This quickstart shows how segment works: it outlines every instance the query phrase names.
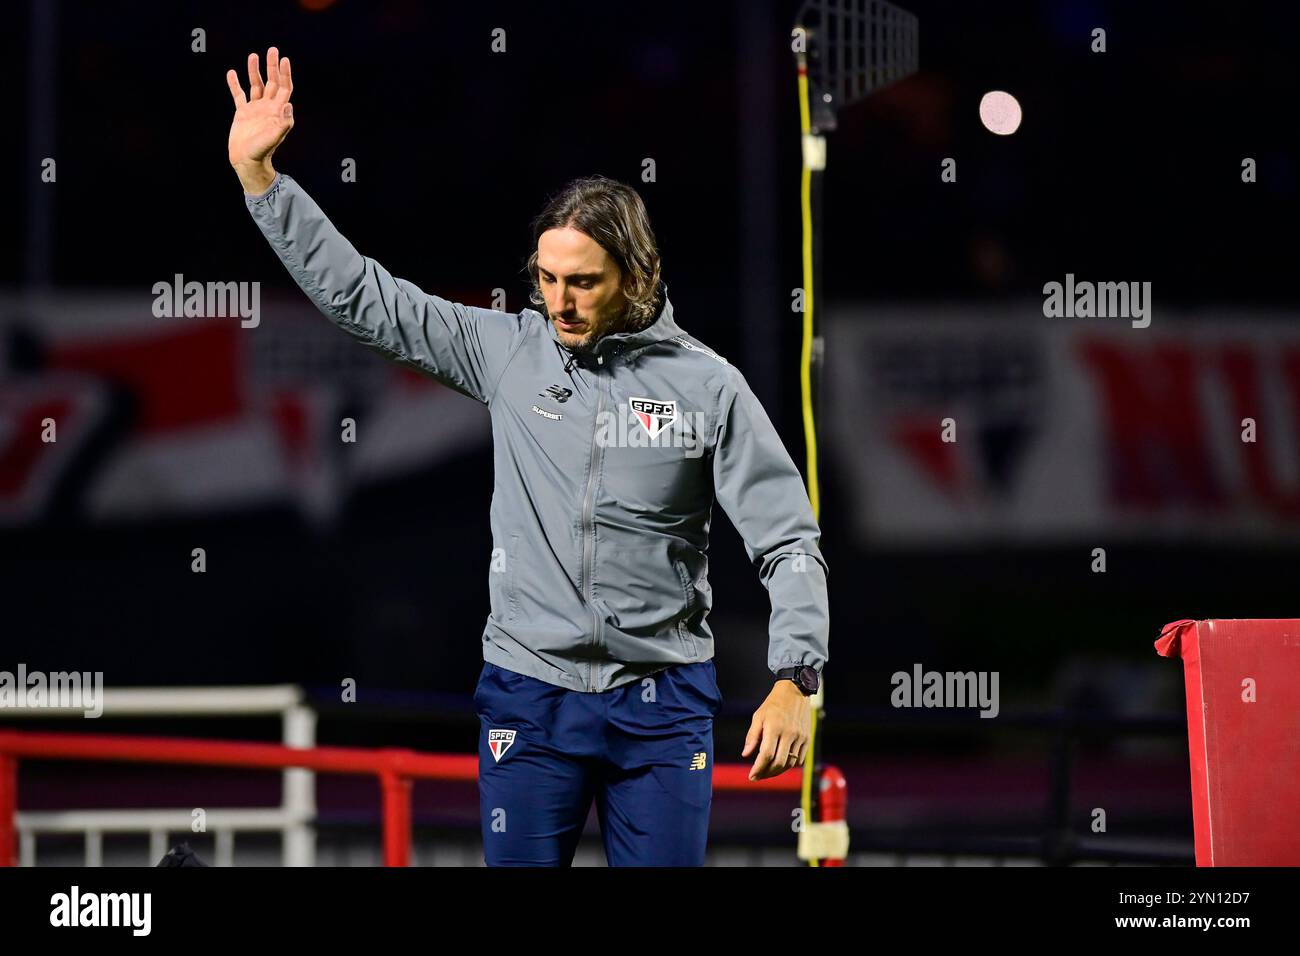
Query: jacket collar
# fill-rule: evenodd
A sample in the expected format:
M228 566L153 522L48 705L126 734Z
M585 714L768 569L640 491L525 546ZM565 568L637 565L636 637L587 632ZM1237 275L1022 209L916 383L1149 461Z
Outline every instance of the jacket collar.
M655 321L646 327L636 332L626 332L608 333L597 340L587 354L593 356L625 353L660 341L684 334L684 330L677 325L673 317L673 308L667 294L667 283L660 279L658 290L663 303ZM560 342L553 322L548 319L547 323L552 339L569 353L569 349Z

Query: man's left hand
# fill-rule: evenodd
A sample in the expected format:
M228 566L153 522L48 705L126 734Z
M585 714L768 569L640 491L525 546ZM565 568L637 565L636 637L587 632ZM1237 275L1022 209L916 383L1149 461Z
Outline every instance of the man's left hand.
M791 768L802 765L811 735L811 702L791 680L779 680L761 707L755 712L741 756L746 758L757 746L758 752L748 778L754 780L777 776Z

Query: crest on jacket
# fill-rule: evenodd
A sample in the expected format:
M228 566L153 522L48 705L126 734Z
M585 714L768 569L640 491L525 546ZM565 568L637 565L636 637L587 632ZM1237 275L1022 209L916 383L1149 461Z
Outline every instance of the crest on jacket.
M656 437L678 418L677 400L662 400L634 397L629 399L630 408L636 418L652 438Z

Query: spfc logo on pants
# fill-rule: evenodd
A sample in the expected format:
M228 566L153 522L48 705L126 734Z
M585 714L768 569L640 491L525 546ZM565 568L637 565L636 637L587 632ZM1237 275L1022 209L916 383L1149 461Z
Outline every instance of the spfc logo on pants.
M499 762L501 758L514 742L516 737L516 731L512 729L489 729L488 734L488 745L493 755L495 761Z
M662 430L672 424L677 418L677 400L665 401L643 398L629 398L630 410L652 438L657 437Z

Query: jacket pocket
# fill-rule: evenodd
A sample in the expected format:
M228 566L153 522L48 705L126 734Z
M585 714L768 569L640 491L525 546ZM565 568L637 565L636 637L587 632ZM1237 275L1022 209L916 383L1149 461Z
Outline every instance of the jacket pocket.
M594 593L603 606L606 622L625 632L648 637L678 632L677 627L687 610L688 590L683 581L682 571L667 550L667 543L657 543L646 545L617 547L603 544L597 547Z
M698 650L694 637L689 628L690 619L696 611L695 588L689 569L681 559L674 559L673 563L679 579L683 593L684 611L676 626L677 635L683 646L684 652L689 656L695 656Z
M678 576L682 591L687 617L694 609L694 587L689 570L681 559L674 559L673 564Z
M507 623L516 620L518 613L518 588L519 533L512 533L504 538L504 544L494 543L488 578L490 607L492 618L499 623Z
M516 621L518 613L518 601L517 580L519 557L519 551L518 544L520 536L517 532L510 535L507 556L506 582L506 619L509 624Z

